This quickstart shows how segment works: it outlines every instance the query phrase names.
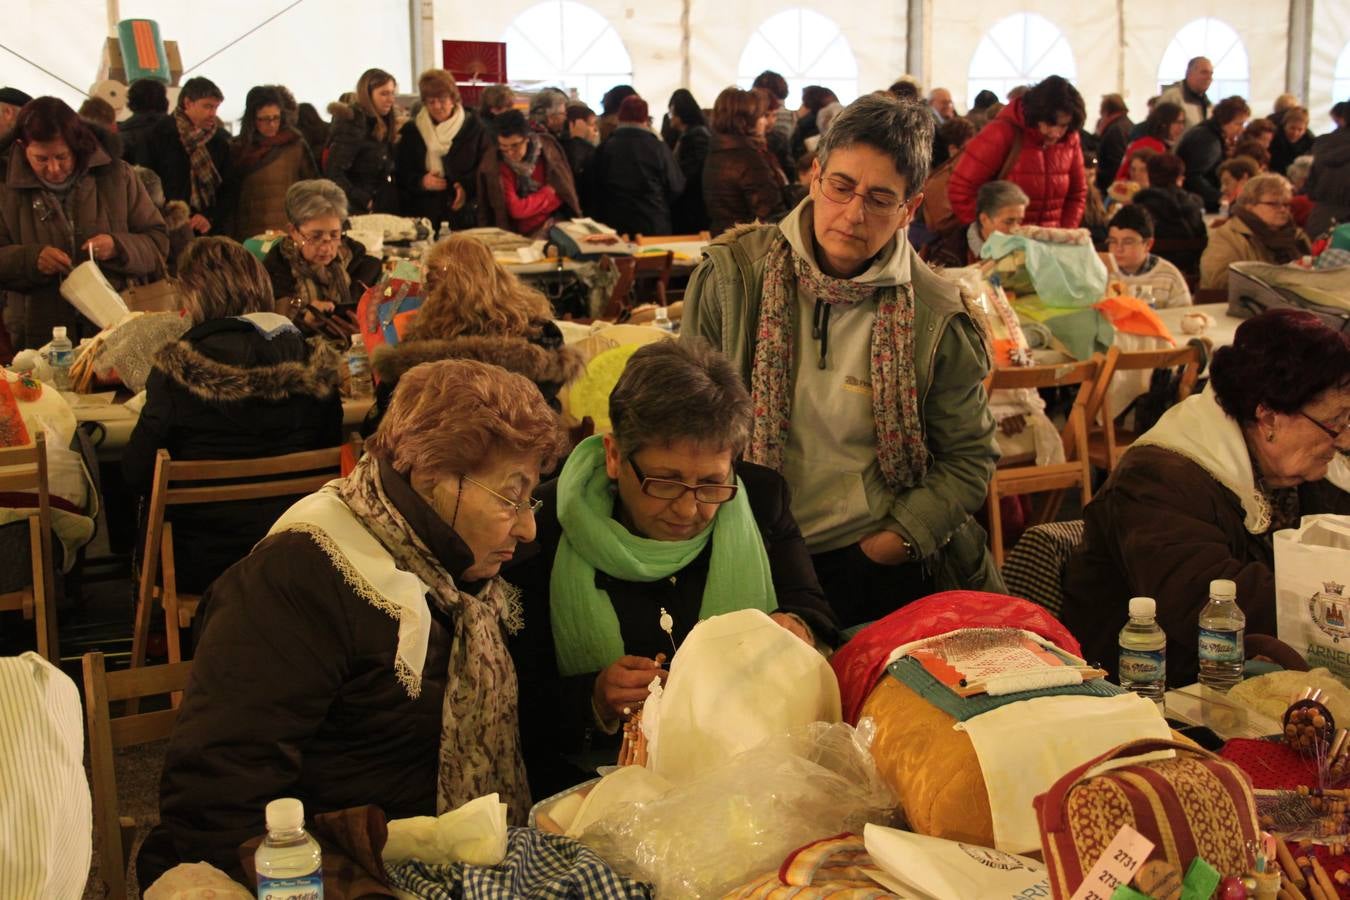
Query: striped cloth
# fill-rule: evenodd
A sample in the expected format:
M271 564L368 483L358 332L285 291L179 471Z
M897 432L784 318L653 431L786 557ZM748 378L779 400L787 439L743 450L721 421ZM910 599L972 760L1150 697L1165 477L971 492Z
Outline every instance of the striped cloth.
M653 895L647 886L618 874L596 853L573 839L526 828L510 828L507 855L501 864L489 868L458 864L434 865L413 861L387 868L390 884L421 900L579 900L584 897L605 900L646 900Z
M1013 703L1040 697L1075 695L1110 697L1124 693L1124 689L1110 683L1103 678L1095 678L1079 684L1036 689L995 696L986 694L962 697L929 673L919 661L910 656L894 661L887 669L888 674L904 684L925 700L961 722Z
M1082 520L1038 524L1026 530L1006 559L1002 569L1002 574L1008 593L1038 603L1058 618L1062 607L1062 577L1063 569L1073 551L1083 541L1084 525Z
M39 655L30 651L20 656L0 658L0 898L7 900L64 900L82 897L90 868L92 848L92 816L90 791L83 764L84 742L80 692L73 681Z

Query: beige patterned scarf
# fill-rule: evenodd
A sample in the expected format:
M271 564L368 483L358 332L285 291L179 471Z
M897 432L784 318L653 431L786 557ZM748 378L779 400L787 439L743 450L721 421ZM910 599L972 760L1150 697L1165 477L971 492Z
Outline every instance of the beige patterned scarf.
M476 597L459 589L453 579L391 501L382 486L379 463L367 454L347 478L335 483L336 493L392 556L400 569L412 573L430 587L430 601L453 620L454 625L447 682L443 705L436 811L443 813L485 794L497 792L508 806L511 824L524 826L530 806L530 796L519 742L517 677L503 632L516 632L522 624L517 592L498 577L491 579Z
M758 333L751 375L751 388L755 419L747 456L754 462L780 471L791 420L792 375L797 284L805 286L818 301L831 306L850 306L876 299L878 305L871 342L871 375L878 462L890 490L898 491L918 483L926 473L927 457L919 414L914 354L914 298L911 285L882 288L828 276L795 253L785 236L780 235L766 258Z

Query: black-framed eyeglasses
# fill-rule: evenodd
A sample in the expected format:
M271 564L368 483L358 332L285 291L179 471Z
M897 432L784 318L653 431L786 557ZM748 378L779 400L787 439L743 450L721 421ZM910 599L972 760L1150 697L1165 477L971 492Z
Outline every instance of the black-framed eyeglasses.
M317 231L312 232L298 231L301 237L303 242L322 246L325 245L334 245L340 243L342 238L342 231L333 231L329 232Z
M1300 410L1299 409L1298 414L1314 424L1326 434L1334 441L1339 439L1342 434L1350 427L1350 420L1342 421L1338 427L1333 427L1328 425Z
M738 492L738 485L734 483L690 484L671 479L653 478L646 476L637 465L632 453L628 457L628 462L637 478L643 493L656 499L675 500L692 491L697 502L708 504L721 504L732 500Z
M869 193L861 193L820 175L817 179L824 197L834 203L845 205L850 204L855 196L862 198L864 210L875 217L895 216L905 206L905 200L891 195L881 195Z
M517 517L527 510L533 515L538 512L539 508L543 505L543 501L530 497L518 502L510 499L469 476L463 474L462 479L481 488L503 502L511 511L513 515Z

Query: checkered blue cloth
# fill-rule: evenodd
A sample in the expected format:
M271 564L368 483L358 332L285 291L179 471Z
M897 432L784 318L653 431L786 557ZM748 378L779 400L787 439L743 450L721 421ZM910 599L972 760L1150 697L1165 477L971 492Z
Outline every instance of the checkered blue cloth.
M387 869L392 885L423 900L576 900L580 898L603 898L607 900L649 900L653 895L648 886L619 875L596 853L573 839L526 828L510 828L506 857L499 866L477 867L460 864L432 865L413 860Z

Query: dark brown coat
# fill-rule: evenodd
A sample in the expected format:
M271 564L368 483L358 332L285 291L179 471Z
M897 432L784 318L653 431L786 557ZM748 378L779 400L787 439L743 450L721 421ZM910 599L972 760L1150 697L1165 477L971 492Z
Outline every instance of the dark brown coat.
M237 162L235 168L237 198L230 223L230 232L236 239L241 241L270 230L284 231L288 224L285 208L286 192L296 181L316 178L318 173L311 151L302 138L297 139L273 150L258 167L246 172ZM231 151L237 153L239 149L236 145Z
M0 192L0 291L10 291L10 309L6 317L16 349L40 346L50 339L52 326L66 325L73 342L98 331L59 295L60 276L41 274L36 264L43 247L52 246L64 251L76 264L89 257L78 250L91 236L110 234L116 246L116 257L98 264L115 289L122 290L130 276L149 277L160 271L169 244L164 220L130 166L97 148L64 203L44 187L29 165L25 154L16 145L8 155L8 165Z
M1237 496L1193 461L1157 446L1131 449L1083 512L1086 524L1083 544L1070 560L1065 577L1063 620L1082 644L1084 657L1116 674L1119 630L1126 624L1129 598L1144 595L1156 599L1158 623L1168 635L1167 668L1169 686L1193 684L1197 674L1198 619L1213 578L1235 581L1239 606L1245 611L1247 633L1275 635L1276 627L1273 551L1270 534L1254 535L1245 529L1243 508ZM1301 513L1350 512L1350 496L1324 481L1300 487Z
M734 225L758 222L774 222L787 211L783 190L783 180L764 154L748 137L718 132L713 134L709 151L703 168L702 185L705 206L711 233L716 236Z
M478 168L478 221L480 226L493 226L509 231L513 230L500 177L501 160L494 141L489 140ZM569 162L558 141L550 135L539 133L535 135L540 142L540 151L546 171L546 183L551 186L564 205L555 213L560 219L581 215L581 206Z

